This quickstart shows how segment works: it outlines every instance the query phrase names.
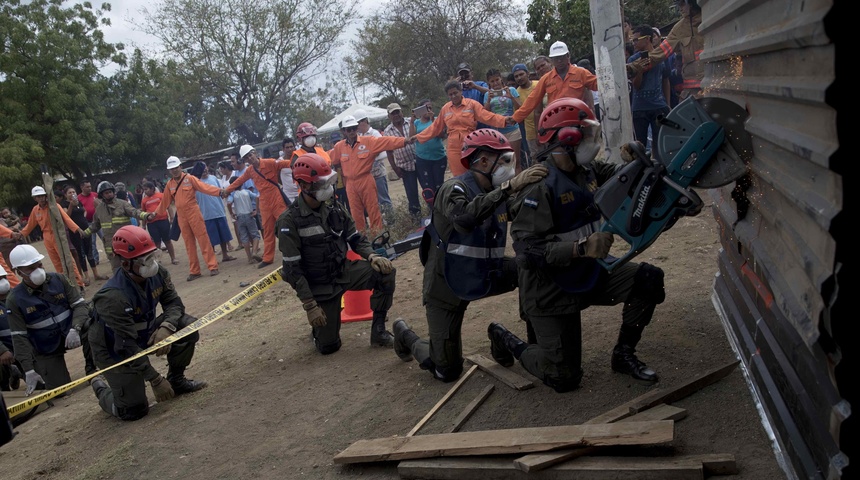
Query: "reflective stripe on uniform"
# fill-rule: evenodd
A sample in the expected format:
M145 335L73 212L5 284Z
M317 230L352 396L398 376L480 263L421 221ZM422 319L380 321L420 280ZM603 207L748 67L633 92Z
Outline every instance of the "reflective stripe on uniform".
M79 300L71 304L70 306L73 307L81 303L83 303L86 301L82 298L79 299Z
M574 230L556 235L556 238L563 241L575 241L587 237L598 230L600 227L600 222L596 221L589 224L584 225Z
M296 255L298 256L284 257L283 259L284 261L289 262L297 262L301 260L301 255Z
M69 309L56 316L54 316L36 323L32 324L28 324L27 327L31 329L40 329L49 327L55 324L55 323L59 323L67 319L73 312Z
M27 335L27 332L25 331L11 331L11 335Z
M300 237L308 237L318 235L324 235L325 232L322 226L318 225L313 225L315 226L311 226L298 229L298 233Z
M6 329L4 330L0 330L0 337L7 336L11 336L12 334L11 330L10 329Z
M458 244L448 244L447 253L474 258L502 258L504 255L505 248L503 247L490 248L473 246Z

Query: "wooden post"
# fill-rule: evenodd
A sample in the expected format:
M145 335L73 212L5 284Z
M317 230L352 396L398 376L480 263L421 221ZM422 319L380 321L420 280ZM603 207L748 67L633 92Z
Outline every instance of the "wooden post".
M70 250L66 233L66 227L59 209L53 190L54 179L48 171L47 166L42 164L42 179L47 196L47 200L49 208L49 214L55 234L56 246L60 255L61 261L63 266L64 274L71 285L77 286L77 280L75 274L77 268Z
M634 132L632 122L632 115L626 71L626 57L620 0L590 0L590 15L591 19L596 73L598 78L598 87L600 94L600 106L602 131L608 155L607 160L616 163L623 163L620 154L620 146L634 141Z

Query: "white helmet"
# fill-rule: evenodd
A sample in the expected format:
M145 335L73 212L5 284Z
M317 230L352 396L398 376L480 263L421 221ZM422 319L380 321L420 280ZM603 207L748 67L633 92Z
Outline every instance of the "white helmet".
M7 276L7 273L4 268L0 264L0 278Z
M167 169L172 169L180 166L181 162L179 158L175 156L169 156L167 160L166 165Z
M33 187L31 192L31 196L46 195L46 191L45 190L42 186L37 186Z
M44 255L40 254L34 247L28 244L24 244L14 247L9 256L11 267L15 269L32 265L44 259Z
M356 121L358 122L365 119L368 119L368 116L367 112L363 109L356 109L353 115Z
M240 147L239 151L239 155L240 159L244 159L245 156L249 153L255 149L251 145L245 144Z
M346 115L341 121L341 127L344 128L350 127L354 127L358 126L358 123L355 117L350 115Z

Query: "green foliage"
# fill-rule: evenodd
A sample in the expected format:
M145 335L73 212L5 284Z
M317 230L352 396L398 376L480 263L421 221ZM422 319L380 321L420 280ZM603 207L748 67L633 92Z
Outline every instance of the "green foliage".
M394 99L406 105L415 105L421 98L444 99L443 83L455 76L458 63L467 62L472 66L474 79L483 81L486 70L493 67L507 72L515 64L530 59L535 53L534 44L526 39L513 36L510 32L516 31L523 14L512 2L474 2L467 0L414 0L406 6L400 2L389 2L382 6L381 12L368 18L360 30L359 40L352 43L353 54L346 60L351 72L360 85L371 85L379 88L386 100Z
M106 83L99 73L100 67L110 61L121 62L125 59L119 52L123 46L105 43L97 26L108 22L88 2L64 8L62 0L36 0L26 3L15 0L0 5L0 119L0 170L4 183L0 191L0 203L12 202L28 195L30 186L40 182L38 166L45 162L53 173L78 178L97 170L106 158L108 135L103 127L106 123L105 111L99 100L104 96ZM101 7L109 11L109 4Z
M168 55L175 59L185 75L199 83L199 103L188 103L189 114L203 116L206 122L223 123L236 143L257 143L277 137L289 120L288 107L294 90L300 89L306 76L315 74L324 67L328 57L339 45L338 37L354 16L355 0L163 0L154 14L147 14L145 30L161 40Z

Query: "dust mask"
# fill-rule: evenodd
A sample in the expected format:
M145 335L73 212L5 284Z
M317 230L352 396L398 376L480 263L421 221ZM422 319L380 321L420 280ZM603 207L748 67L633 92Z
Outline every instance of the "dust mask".
M7 278L2 278L4 279L0 279L0 295L7 295L11 288L11 286Z
M315 199L320 202L325 202L333 196L334 190L334 185L328 185L321 189L314 192L313 193Z
M150 254L140 261L137 261L138 267L138 271L137 275L144 278L149 278L154 276L157 274L159 267L158 263L154 255Z
M496 162L502 162L504 163L493 171L491 179L492 185L495 187L501 186L504 182L513 178L516 174L514 165L512 160L514 156L512 152L508 152L501 155Z
M305 137L302 141L304 146L310 148L316 147L315 146L317 142L316 139L316 136L312 135Z
M31 272L28 277L33 285L40 286L46 281L47 276L46 271L42 268L37 268Z

